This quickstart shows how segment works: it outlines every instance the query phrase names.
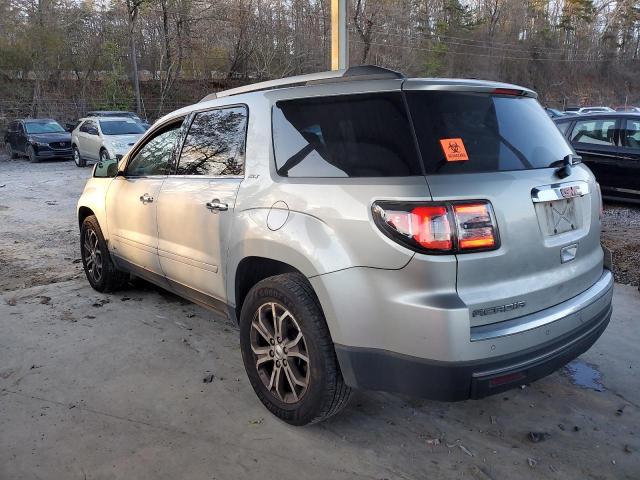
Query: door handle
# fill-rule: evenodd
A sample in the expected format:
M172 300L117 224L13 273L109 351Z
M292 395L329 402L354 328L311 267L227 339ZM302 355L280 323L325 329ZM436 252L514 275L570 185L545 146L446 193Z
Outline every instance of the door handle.
M206 208L212 211L227 211L228 209L228 204L220 202L220 200L216 199L206 203Z
M138 198L144 204L153 202L154 198L152 197L147 193L146 193Z

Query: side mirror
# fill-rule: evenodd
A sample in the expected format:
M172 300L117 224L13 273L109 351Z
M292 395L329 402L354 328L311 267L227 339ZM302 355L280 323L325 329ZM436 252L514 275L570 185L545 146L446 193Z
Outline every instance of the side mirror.
M98 135L98 131L97 128L89 128L88 130L87 128L87 133L91 135Z
M115 177L119 174L118 169L118 164L117 160L113 159L108 159L110 160L101 161L97 163L94 167L93 176L95 178L111 178Z

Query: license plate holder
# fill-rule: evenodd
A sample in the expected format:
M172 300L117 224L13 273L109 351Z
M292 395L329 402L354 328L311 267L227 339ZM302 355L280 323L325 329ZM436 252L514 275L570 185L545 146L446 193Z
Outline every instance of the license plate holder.
M570 198L544 202L543 202L547 229L547 235L552 236L575 230L577 227L576 209L575 198Z

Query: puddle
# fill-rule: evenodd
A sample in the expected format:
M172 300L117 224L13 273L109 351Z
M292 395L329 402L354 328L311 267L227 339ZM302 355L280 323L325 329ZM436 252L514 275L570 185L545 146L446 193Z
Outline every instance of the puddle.
M595 365L584 362L580 360L575 360L564 366L564 374L569 377L571 383L577 386L601 392L605 390L605 388L602 383L602 375Z

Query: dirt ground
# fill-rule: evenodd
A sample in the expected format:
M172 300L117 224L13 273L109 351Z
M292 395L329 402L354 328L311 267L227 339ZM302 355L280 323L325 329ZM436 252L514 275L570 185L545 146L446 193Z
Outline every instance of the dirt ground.
M640 205L630 205L608 202L605 206L603 219L602 238L603 244L613 252L614 273L616 280L621 283L638 286L640 281Z
M75 204L90 170L76 168L71 162L32 164L0 158L0 479L191 479L288 478L449 479L640 479L640 383L638 373L640 295L635 287L617 284L614 296L614 315L607 331L592 349L566 369L524 388L480 400L449 404L374 392L357 392L344 413L318 426L293 428L272 417L257 400L244 373L235 324L161 290L142 284L114 295L100 295L88 286L79 263ZM624 215L638 216L639 209L617 205L607 208L604 238L622 252L630 247L637 256L637 232L625 225ZM209 374L215 375L211 383L202 383Z

